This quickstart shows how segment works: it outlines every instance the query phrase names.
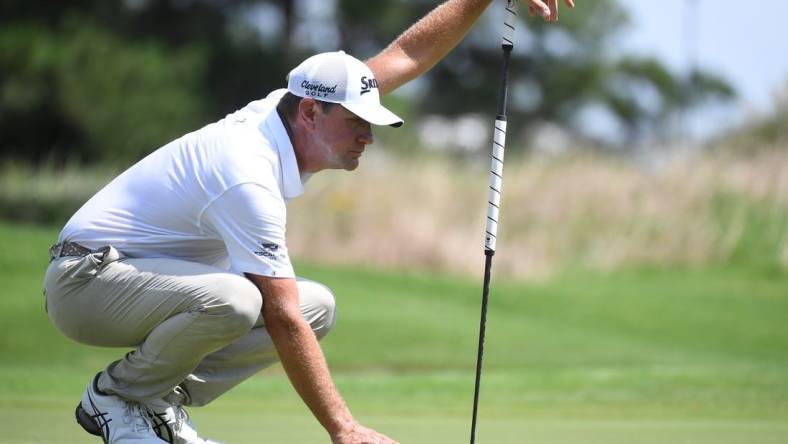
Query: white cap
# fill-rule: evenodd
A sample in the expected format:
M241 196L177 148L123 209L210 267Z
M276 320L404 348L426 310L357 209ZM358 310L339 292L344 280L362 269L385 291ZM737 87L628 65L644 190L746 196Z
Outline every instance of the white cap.
M347 54L343 51L318 54L308 58L290 72L288 76L288 91L296 96L315 99L321 101L337 103L363 119L375 125L389 125L397 128L403 124L403 120L380 104L380 100L377 81L368 66L361 61Z

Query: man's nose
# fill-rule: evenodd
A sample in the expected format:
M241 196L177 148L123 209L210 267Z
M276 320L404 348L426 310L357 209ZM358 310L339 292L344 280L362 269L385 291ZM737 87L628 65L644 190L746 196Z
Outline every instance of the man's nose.
M374 143L374 137L372 133L371 125L368 123L366 123L362 131L359 135L357 139L360 143L367 145Z

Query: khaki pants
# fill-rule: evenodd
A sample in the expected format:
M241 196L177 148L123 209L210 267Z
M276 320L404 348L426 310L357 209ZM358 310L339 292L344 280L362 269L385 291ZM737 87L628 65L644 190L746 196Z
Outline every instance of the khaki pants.
M279 358L261 318L262 297L257 287L248 279L211 266L179 260L124 258L112 247L83 257L62 257L51 262L46 274L45 285L48 315L58 329L73 340L90 345L112 347L136 347L121 359L110 364L99 379L99 389L127 399L138 401L159 398L186 405L204 405L262 369L276 362ZM327 334L335 323L335 303L330 289L318 283L298 278L301 312L319 339Z

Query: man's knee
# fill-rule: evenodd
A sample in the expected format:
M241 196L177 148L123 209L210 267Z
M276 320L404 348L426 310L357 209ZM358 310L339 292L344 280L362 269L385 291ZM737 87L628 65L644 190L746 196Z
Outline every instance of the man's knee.
M320 283L303 279L298 279L299 294L301 301L301 309L302 313L314 332L318 339L322 339L334 327L336 320L336 302L333 294L329 288Z
M262 298L258 289L251 281L240 276L232 275L225 275L213 290L222 293L215 298L221 302L213 307L206 307L206 314L218 317L221 321L217 324L218 334L230 337L239 337L245 334L252 328L259 317L262 305Z

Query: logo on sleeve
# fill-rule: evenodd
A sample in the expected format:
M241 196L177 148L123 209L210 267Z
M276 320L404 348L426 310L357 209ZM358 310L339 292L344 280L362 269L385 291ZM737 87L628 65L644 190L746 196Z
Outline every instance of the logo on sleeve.
M278 260L280 259L278 255L280 248L277 244L273 243L266 243L260 242L259 247L254 253L255 255L264 257L271 260Z
M378 81L374 78L367 78L366 76L362 76L361 79L362 86L360 91L360 95L370 92L374 88L378 88Z

